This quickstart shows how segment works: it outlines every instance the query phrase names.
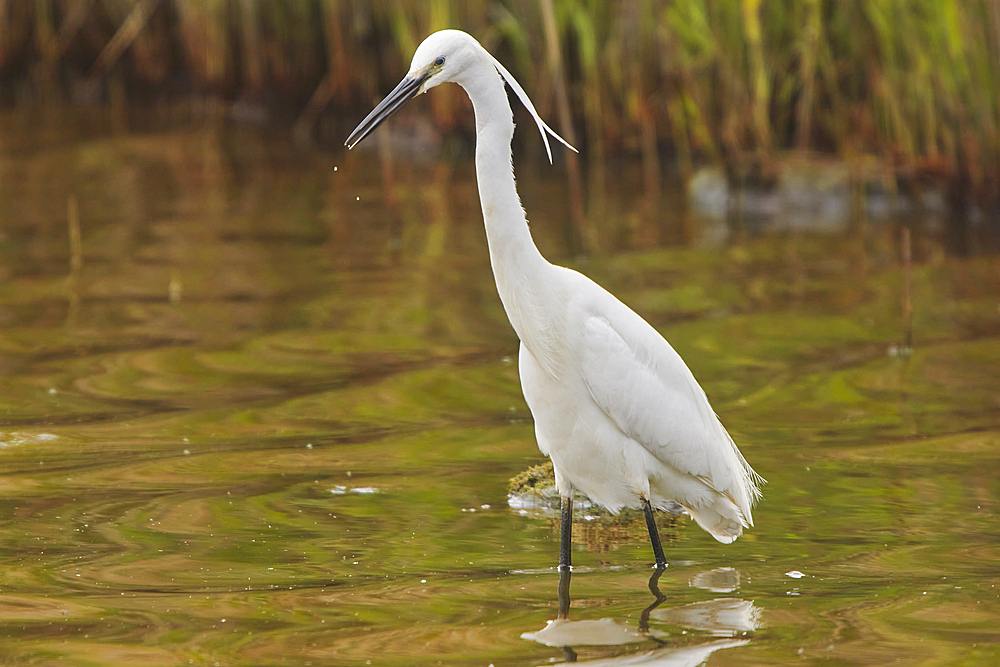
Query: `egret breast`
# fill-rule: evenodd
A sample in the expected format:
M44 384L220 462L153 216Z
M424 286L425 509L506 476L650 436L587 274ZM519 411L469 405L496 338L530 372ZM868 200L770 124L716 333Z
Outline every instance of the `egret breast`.
M640 493L648 494L650 477L661 464L644 448L624 435L594 402L582 380L564 376L554 377L547 373L528 348L522 344L519 356L519 370L523 394L532 414L539 449L552 460L560 493L568 496L574 488L588 495L592 501L614 512L624 507L638 507Z

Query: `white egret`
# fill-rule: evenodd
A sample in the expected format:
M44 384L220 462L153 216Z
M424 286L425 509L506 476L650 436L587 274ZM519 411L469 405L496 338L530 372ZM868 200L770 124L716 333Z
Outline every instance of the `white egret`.
M412 97L444 82L456 82L465 89L473 104L476 122L476 172L493 273L505 311L520 340L519 373L524 396L533 416L538 447L551 458L562 505L561 570L571 565L572 496L575 488L614 513L626 507L643 507L657 566L666 565L653 516L653 508L665 508L675 501L685 508L697 523L720 542L731 543L752 523L751 508L759 497L761 478L752 470L717 417L703 391L682 359L655 329L603 288L578 272L548 263L535 246L515 185L510 148L515 125L503 81L511 87L534 118L551 161L548 134L573 149L542 121L528 97L508 71L473 38L462 31L445 30L432 34L418 46L406 77L358 126L345 143L352 148Z

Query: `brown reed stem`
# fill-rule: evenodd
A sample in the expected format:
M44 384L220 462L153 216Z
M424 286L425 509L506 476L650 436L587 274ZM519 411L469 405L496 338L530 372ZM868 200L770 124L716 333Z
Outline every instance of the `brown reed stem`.
M902 249L903 275L902 305L904 325L904 345L907 350L912 349L913 341L913 317L911 296L912 292L911 242L911 231L909 226L905 225L902 229L901 243Z
M87 18L92 5L95 0L77 0L69 9L66 13L56 37L54 46L56 55L61 57L66 51L82 26L86 23Z
M770 97L769 77L765 62L760 14L761 0L742 0L745 36L750 60L751 90L753 98L752 108L758 156L769 153L771 143L768 113L768 104Z
M552 0L541 0L544 33L546 39L548 64L552 77L561 135L573 146L576 142L575 133L573 129L569 105L566 78L562 62L554 11ZM589 254L593 247L591 235L584 213L582 198L582 186L578 155L571 151L566 151L566 158L569 187L569 209L573 235L573 246L580 253Z
M83 262L82 253L82 239L80 227L80 219L78 199L75 195L70 195L67 200L67 210L68 230L70 250L70 269L72 275L77 275L81 271Z
M129 15L112 38L105 46L88 73L88 78L95 78L110 70L124 52L141 33L159 0L138 0Z
M816 53L822 27L819 0L809 0L803 4L807 14L800 52L800 61L801 95L797 103L796 114L796 147L802 151L809 150L812 127L812 114L816 85Z
M80 277L83 263L82 252L82 240L80 228L80 219L78 199L76 195L70 195L67 199L67 216L70 251L70 272L66 282L66 288L68 300L67 312L65 325L70 328L75 328L78 319L81 299L80 294Z

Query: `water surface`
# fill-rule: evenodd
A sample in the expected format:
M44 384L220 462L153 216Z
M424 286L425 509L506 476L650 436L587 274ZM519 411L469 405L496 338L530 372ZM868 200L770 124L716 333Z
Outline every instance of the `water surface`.
M914 227L913 350L906 349L897 223L882 222L854 232L763 229L736 237L722 223L695 219L674 190L643 194L638 168L624 164L609 183L599 234L601 251L584 260L569 250L563 174L530 154L516 157L522 194L541 251L594 277L653 323L687 360L752 465L768 480L752 531L725 547L685 520L666 536L670 566L658 581L663 603L651 610L650 549L643 539L592 539L581 525L569 621L556 623L558 536L551 521L507 507L507 479L541 460L516 375L517 342L495 293L470 163L396 162L390 180L372 152L305 154L252 134L225 128L132 133L81 120L60 130L28 131L34 120L11 115L0 129L0 662L21 664L250 665L522 665L578 660L606 664L996 664L1000 656L1000 264L995 257L948 257L933 231Z

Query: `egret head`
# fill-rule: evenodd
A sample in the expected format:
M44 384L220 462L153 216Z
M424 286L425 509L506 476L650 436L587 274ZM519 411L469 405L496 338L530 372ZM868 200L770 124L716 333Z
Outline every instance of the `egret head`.
M418 47L412 59L410 70L400 83L376 107L359 125L345 142L348 147L352 148L415 96L441 83L454 81L457 74L467 69L479 55L476 50L486 52L474 38L463 32L455 30L442 30L427 37Z
M456 82L459 74L470 69L475 62L480 59L485 50L475 39L466 33L456 30L443 30L434 33L426 38L415 51L407 77L423 81L419 92L424 92L441 83Z
M450 82L463 83L462 75L475 71L476 64L491 63L518 96L536 121L551 162L551 154L546 134L553 136L572 150L577 151L554 132L542 121L525 92L509 72L471 36L459 30L441 30L427 37L418 47L411 62L410 70L394 90L387 95L350 135L345 143L351 149L413 97L441 83Z

